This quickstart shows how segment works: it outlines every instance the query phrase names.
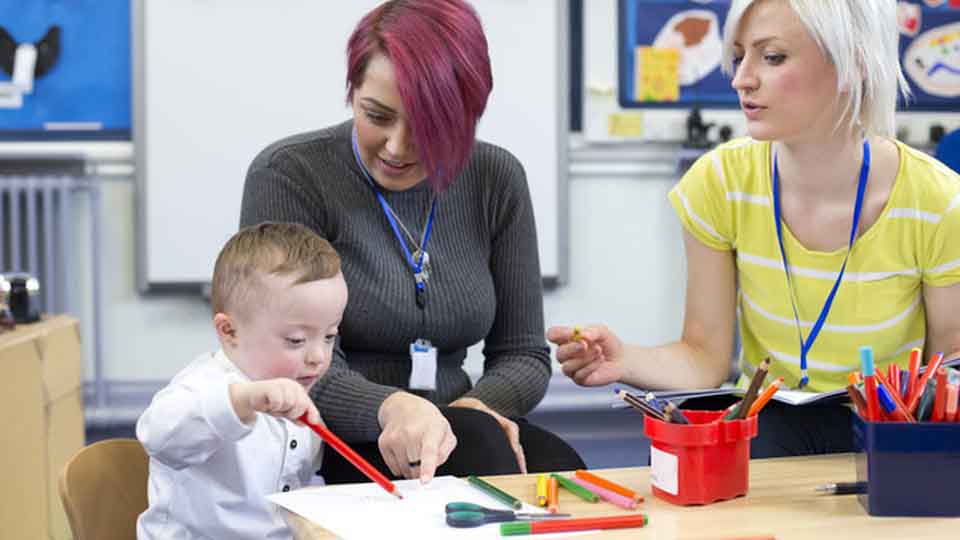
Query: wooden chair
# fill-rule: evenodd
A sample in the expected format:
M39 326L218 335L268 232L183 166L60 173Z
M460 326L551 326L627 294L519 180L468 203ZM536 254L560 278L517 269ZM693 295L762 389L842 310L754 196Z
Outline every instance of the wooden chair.
M136 522L139 515L147 509L148 458L140 442L134 439L109 439L87 446L74 455L61 472L59 479L59 491L75 540L130 540L136 538Z

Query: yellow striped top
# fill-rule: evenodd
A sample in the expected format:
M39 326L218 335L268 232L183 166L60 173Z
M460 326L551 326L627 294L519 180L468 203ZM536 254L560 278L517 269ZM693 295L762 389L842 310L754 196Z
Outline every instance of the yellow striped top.
M889 199L878 220L857 239L827 320L808 355L809 391L823 392L845 387L847 372L859 369L859 346L872 345L878 369L894 361L905 367L911 347L923 347L926 327L921 284L944 286L960 282L960 177L937 160L896 140L901 162ZM741 339L740 368L745 375L752 374L761 360L769 355L773 361L771 376L785 376L785 384L795 388L800 376L800 345L775 229L771 178L772 160L770 143L743 138L728 142L701 157L670 192L669 199L684 226L696 239L715 250L734 251L738 278L737 315ZM784 225L783 239L797 298L800 323L805 338L809 335L846 255L846 247L829 253L805 248Z

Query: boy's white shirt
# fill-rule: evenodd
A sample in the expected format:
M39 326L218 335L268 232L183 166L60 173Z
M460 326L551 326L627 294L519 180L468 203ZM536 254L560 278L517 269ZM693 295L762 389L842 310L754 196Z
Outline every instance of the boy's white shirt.
M252 426L243 424L232 407L228 390L229 384L250 381L221 351L205 353L177 374L169 384L156 395L137 423L136 434L150 456L150 474L148 488L149 508L137 520L137 539L258 539L290 538L291 533L275 505L266 499L268 494L313 484L323 484L320 475L321 439L307 427L264 414L258 414Z

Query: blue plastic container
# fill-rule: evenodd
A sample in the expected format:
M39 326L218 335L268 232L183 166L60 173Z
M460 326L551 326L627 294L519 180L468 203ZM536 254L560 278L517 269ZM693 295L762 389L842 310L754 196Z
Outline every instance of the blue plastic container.
M860 502L871 516L960 516L960 500L957 495L960 484L960 423L937 423L865 422L857 415L853 415L854 446L856 450L857 481L867 483L866 493L858 495Z

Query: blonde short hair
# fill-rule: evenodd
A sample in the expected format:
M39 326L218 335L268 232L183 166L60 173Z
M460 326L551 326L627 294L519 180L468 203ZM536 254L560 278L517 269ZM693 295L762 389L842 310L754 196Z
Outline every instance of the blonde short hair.
M849 89L843 118L849 119L848 128L852 130L859 128L867 135L893 136L895 131L895 117L898 94L909 97L910 91L901 68L898 47L899 33L896 16L897 0L785 0L797 14L811 36L836 69L838 78L838 91ZM742 17L755 2L769 0L732 0L724 28L723 70L732 75L734 54L733 45Z
M297 284L335 277L341 270L341 261L331 244L308 228L299 224L267 222L243 228L231 237L222 249L216 261L212 280L211 297L213 313L244 311L248 306L264 301L261 277L268 275L297 276L293 284Z

